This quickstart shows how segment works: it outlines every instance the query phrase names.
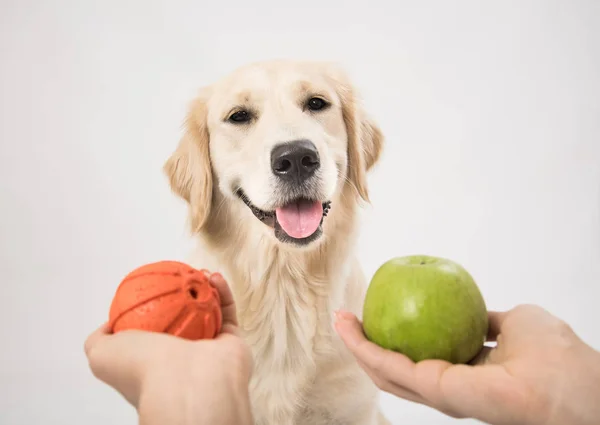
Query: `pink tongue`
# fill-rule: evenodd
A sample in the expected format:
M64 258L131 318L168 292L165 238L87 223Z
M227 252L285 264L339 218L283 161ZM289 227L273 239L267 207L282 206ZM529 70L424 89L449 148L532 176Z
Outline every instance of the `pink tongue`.
M276 216L279 223L283 230L291 237L297 239L305 238L312 235L319 227L323 214L323 208L321 202L313 202L301 201L276 209Z

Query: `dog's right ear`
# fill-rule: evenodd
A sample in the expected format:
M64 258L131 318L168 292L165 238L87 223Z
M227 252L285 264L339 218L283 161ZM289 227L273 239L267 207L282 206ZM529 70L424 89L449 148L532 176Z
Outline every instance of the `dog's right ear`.
M213 179L209 148L209 133L207 123L207 107L206 100L202 96L193 101L184 123L184 133L176 149L164 164L163 169L168 178L172 190L179 196L189 203L192 231L197 233L205 224L211 211L213 184Z

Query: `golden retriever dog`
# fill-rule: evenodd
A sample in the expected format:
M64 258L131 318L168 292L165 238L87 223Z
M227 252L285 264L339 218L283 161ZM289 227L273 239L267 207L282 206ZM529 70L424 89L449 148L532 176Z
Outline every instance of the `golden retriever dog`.
M253 353L255 366L249 390L255 423L261 425L389 425L379 410L377 389L346 349L333 328L335 309L344 308L360 315L367 283L354 253L357 236L357 215L361 202L368 201L366 173L379 159L383 142L381 131L362 109L354 89L341 70L329 63L278 60L247 65L200 91L186 117L183 137L164 167L173 191L188 203L191 228L199 243L189 262L197 267L221 272L231 287L236 301L241 330Z

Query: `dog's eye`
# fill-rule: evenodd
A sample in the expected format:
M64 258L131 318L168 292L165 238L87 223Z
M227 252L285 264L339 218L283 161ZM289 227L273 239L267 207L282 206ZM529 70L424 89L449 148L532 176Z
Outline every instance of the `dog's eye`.
M306 106L309 110L313 111L317 111L322 110L329 106L329 103L323 99L318 97L312 97L307 101Z
M248 111L242 110L238 110L240 111L235 112L229 116L228 121L235 123L244 123L250 121L251 117L251 115Z

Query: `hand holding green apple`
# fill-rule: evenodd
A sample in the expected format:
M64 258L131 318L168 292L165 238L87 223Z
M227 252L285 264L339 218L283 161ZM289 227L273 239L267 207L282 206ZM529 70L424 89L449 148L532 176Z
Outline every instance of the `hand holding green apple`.
M423 404L456 418L473 418L495 425L588 425L597 424L600 417L600 353L582 341L567 324L538 306L522 305L505 312L487 312L482 296L471 276L459 265L449 260L424 255L391 259L379 268L372 279L365 298L362 324L353 313L338 311L335 328L360 365L379 388L404 399ZM496 347L483 347L487 332L487 340L498 342Z

